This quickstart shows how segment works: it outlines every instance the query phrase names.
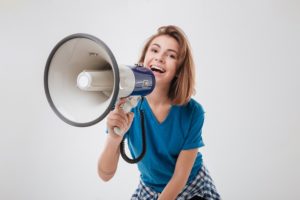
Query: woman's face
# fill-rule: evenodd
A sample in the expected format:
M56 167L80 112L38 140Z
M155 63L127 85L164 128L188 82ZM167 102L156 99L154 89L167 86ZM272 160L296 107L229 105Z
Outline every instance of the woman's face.
M175 76L176 74L178 62L179 50L179 45L177 41L175 39L171 37L166 35L162 35L155 38L150 44L146 52L144 61L144 65L152 70L154 74L156 79L156 83L160 85L163 84L169 85Z

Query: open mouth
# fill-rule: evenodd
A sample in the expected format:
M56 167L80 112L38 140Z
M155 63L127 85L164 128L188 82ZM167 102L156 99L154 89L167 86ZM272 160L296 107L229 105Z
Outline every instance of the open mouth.
M150 66L150 68L153 72L164 73L166 70L158 66L154 65Z

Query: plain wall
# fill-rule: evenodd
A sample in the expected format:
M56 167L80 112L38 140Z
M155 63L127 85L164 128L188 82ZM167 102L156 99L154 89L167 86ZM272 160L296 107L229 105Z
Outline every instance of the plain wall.
M202 104L206 112L206 118L203 130L204 147L199 150L204 153L204 160L223 199L233 200L300 199L299 187L300 151L299 145L300 137L300 79L300 2L295 0L257 0L249 1L227 0L191 0L187 1L173 0L111 0L107 1L99 0L30 0L26 1L10 0L0 0L0 65L1 69L0 88L1 93L0 116L0 199L7 200L80 200L129 199L138 184L139 176L136 165L130 165L121 160L117 173L112 181L105 183L98 178L96 169L97 161L105 140L105 121L88 128L75 128L61 121L52 111L45 97L43 82L44 69L48 55L56 43L68 35L75 33L89 33L103 40L111 49L119 63L134 64L146 39L161 25L175 24L185 31L191 43L197 69L197 92L194 98Z

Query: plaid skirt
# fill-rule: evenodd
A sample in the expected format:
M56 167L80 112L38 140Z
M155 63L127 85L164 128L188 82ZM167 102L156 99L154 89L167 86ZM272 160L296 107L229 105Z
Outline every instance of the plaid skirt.
M210 176L208 171L204 165L203 165L201 169L199 171L197 175L190 183L185 186L181 193L177 196L176 200L187 200L197 196L198 197L207 200L220 200L221 198L217 191L212 179ZM155 200L159 198L160 193L154 191L154 190L147 186L141 181L140 182L140 183L134 194L132 195L131 200Z

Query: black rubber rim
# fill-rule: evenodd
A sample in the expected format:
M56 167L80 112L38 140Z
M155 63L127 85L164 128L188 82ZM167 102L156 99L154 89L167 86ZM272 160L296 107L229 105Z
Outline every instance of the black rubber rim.
M44 76L44 88L47 99L52 109L58 117L68 124L73 126L80 127L84 127L91 126L99 122L106 117L106 115L110 112L114 105L117 99L119 91L119 71L117 63L111 51L105 43L99 39L91 35L83 33L76 33L78 34L73 34L68 36L63 39L54 47L49 56L45 67ZM94 120L87 122L81 123L72 121L67 118L56 108L49 91L48 79L48 75L51 62L53 57L57 51L64 43L68 41L77 38L84 38L89 39L97 43L105 49L109 56L112 62L113 73L114 75L114 85L112 97L108 107L99 117Z

